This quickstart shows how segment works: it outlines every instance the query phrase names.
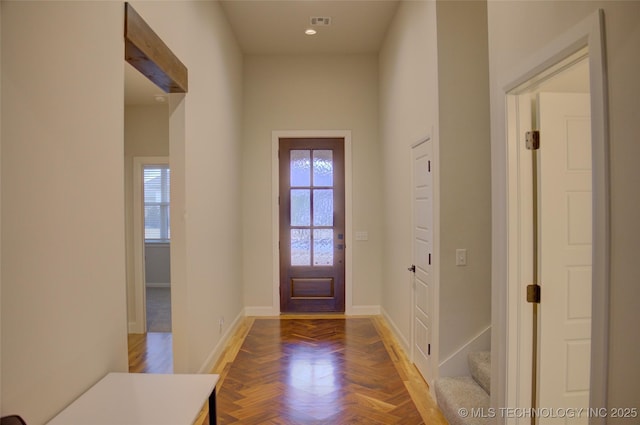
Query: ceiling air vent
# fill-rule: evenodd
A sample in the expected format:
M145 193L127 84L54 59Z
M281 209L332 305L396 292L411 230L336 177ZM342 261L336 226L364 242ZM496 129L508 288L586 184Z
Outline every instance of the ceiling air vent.
M327 26L331 25L331 17L310 17L310 22L312 26Z

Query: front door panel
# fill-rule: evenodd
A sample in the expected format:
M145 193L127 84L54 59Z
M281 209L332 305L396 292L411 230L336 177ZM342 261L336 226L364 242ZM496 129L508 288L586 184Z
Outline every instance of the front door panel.
M281 138L279 142L280 222L280 295L282 312L344 312L345 229L344 208L344 138L303 138L299 139Z

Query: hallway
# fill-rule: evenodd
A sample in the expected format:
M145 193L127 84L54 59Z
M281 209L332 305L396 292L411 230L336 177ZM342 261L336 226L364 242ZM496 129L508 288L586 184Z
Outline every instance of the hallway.
M447 424L429 393L428 387L400 348L383 319L379 316L348 318L344 316L317 316L283 316L279 318L245 318L238 328L220 361L212 372L221 375L217 390L218 421L222 424L240 423L244 424L265 423L291 424L358 423Z
M604 121L591 130L604 142L592 157L604 160L604 174L597 182L606 204L591 212L606 225L592 235L605 265L591 280L599 285L585 305L601 302L605 309L590 323L600 339L591 345L605 365L590 369L591 406L638 407L640 342L628 337L630 324L640 323L637 259L640 230L640 170L635 159L640 157L637 68L640 63L640 1L399 1L394 3L369 1L134 1L136 9L188 69L189 93L169 95L169 151L172 173L171 216L171 272L174 373L210 372L245 317L279 315L277 135L294 130L316 138L318 130L348 132L351 141L345 157L348 191L345 195L346 230L340 243L345 251L345 311L350 317L382 315L400 345L410 354L415 341L429 340L436 378L464 373L464 347L492 346L492 405L520 407L510 381L509 325L520 319L511 314L509 279L518 275L506 262L515 251L508 213L515 199L508 161L514 151L506 141L517 129L507 124L505 91L529 76L522 74L547 53L553 58L589 43L590 57L604 57L591 93L600 93ZM125 184L129 158L148 155L147 151L125 152L125 81L124 6L121 2L1 1L1 175L2 413L19 412L29 424L44 425L106 374L128 371L127 333L139 329L132 302L143 298L134 289L133 243L125 229L133 224L134 215L125 213L134 186ZM413 226L411 148L427 138L433 139L433 253L416 249L411 232ZM431 256L436 295L416 291L410 270L417 254ZM431 301L439 325L416 336L415 299ZM303 32L311 17L330 17L334 25L321 28L314 39ZM251 42L294 42L293 48L253 48ZM367 12L385 12L374 35ZM323 5L359 7L345 17ZM350 47L353 33L368 42L366 48ZM467 252L465 265L457 264L456 252ZM536 22L538 31L521 31ZM549 43L555 39L566 43L557 48ZM244 38L237 21L250 31ZM285 27L283 16L297 20Z

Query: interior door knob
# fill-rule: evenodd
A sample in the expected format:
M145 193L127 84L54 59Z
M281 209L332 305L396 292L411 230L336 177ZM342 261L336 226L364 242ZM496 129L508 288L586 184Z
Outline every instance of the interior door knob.
M415 265L411 265L408 269L408 271L410 271L414 273L415 273L416 269Z

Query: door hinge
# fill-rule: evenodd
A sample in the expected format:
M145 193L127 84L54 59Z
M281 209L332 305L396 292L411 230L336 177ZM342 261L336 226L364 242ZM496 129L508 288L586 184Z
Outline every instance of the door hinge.
M532 303L540 303L541 297L541 289L540 285L534 284L532 284L527 286L527 302Z
M429 342L428 347L427 354L430 355L431 353L431 346Z
M530 150L538 150L540 147L540 132L537 130L533 130L525 133L525 144L527 149Z

